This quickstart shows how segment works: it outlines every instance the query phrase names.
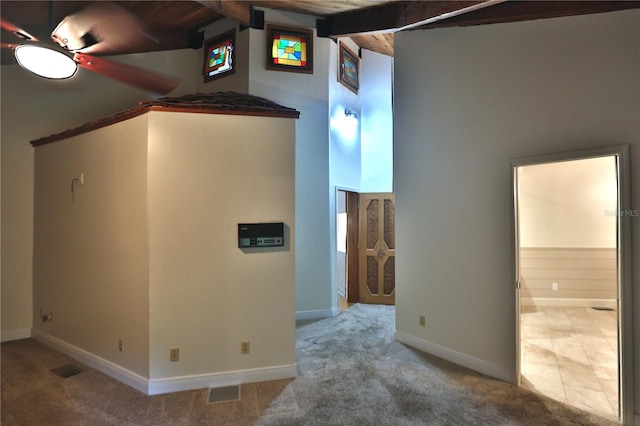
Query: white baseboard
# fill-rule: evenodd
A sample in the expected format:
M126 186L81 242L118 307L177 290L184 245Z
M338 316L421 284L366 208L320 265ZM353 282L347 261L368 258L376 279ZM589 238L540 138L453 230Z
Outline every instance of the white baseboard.
M25 328L21 329L11 330L5 331L0 332L0 341L5 342L30 338L32 334L31 328Z
M87 365L143 393L150 395L206 388L284 379L297 377L297 368L296 364L225 372L155 379L150 380L105 359L61 340L39 330L33 329L33 335L34 339Z
M322 310L296 311L296 320L311 320L329 318L336 316L339 312L339 307L335 306L330 309Z
M515 383L515 374L507 369L483 360L439 345L407 334L402 332L396 331L394 336L397 341L420 350L462 366L489 376L511 383Z
M129 370L103 358L98 356L39 330L33 329L33 335L34 339L63 353L115 379L132 387L137 390L146 394L148 393L148 385L149 381L145 378Z
M295 364L289 365L216 373L156 379L149 380L148 394L152 395L213 387L212 388L242 384L292 378L297 377L297 368Z
M603 307L617 309L617 301L614 299L588 299L566 298L550 298L522 297L520 302L522 306L551 307L556 306L579 307Z

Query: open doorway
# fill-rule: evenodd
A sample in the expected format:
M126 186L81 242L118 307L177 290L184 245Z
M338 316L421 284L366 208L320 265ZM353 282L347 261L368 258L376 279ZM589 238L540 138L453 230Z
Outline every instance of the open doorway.
M338 282L338 290L339 310L343 311L359 301L358 286L358 193L352 191L341 189L337 189L336 200L336 239L337 243L336 248L336 254Z
M356 303L395 305L395 198L393 193L358 193L337 188L336 201L336 254L338 299L341 312Z
M520 161L514 168L516 236L518 367L520 385L570 405L616 421L622 421L630 391L624 372L628 367L628 349L625 343L625 330L630 327L625 276L624 226L620 216L624 184L621 175L621 153L581 155Z

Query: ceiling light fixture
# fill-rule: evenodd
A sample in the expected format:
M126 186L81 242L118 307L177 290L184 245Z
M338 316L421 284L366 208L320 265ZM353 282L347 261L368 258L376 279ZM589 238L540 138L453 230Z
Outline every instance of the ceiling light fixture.
M78 64L68 55L60 51L45 47L24 44L16 47L14 53L19 65L24 68L42 77L50 79L64 79L72 77L76 72L78 68Z

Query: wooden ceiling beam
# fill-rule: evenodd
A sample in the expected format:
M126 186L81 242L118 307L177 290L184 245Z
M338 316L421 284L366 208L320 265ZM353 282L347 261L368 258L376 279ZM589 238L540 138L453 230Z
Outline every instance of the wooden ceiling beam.
M449 0L442 1L436 0L426 1L400 1L388 3L363 9L334 14L329 16L326 21L328 36L346 36L354 34L377 32L392 32L417 26L449 17L457 14L466 13L500 3L506 0L469 0L465 1Z
M640 8L640 1L544 1L536 0L534 1L510 1L491 7L421 26L415 29L427 29L460 26L466 26L523 21L530 20L598 13L629 9Z
M328 16L326 20L327 25L326 29L329 36L339 36L353 34L382 31L388 30L395 27L398 7L398 3L389 3L378 6L373 6L365 9L343 12Z
M247 27L251 25L251 6L249 1L214 0L198 0L199 3L215 11L216 12L234 20Z

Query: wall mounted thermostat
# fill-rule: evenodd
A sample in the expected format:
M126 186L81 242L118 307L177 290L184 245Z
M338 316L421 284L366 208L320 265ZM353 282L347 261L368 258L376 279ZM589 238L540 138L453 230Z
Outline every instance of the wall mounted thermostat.
M284 222L276 222L274 223L264 223L242 224L238 224L238 248L256 247L267 247L284 246Z

